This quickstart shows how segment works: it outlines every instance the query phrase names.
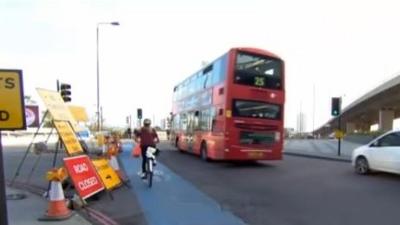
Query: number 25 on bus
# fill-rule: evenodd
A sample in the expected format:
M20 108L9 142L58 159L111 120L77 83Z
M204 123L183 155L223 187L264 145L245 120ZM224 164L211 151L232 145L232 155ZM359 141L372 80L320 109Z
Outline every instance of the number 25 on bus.
M284 61L269 51L253 48L232 48L226 53L199 71L195 73L174 87L172 117L171 139L178 149L200 155L202 159L225 160L282 160L283 138L283 118L285 94L284 89Z

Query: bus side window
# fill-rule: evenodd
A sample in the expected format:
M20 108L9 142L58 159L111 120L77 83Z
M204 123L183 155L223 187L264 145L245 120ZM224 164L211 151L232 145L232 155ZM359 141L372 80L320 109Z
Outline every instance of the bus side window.
M194 128L194 116L193 112L189 112L187 115L187 129L186 131L190 133L192 133Z
M214 131L218 130L216 128L216 122L217 122L216 118L212 118L212 131L216 132Z
M180 126L181 130L186 131L187 129L187 121L188 123L187 119L187 115L185 113L181 115Z
M218 83L223 82L226 78L226 69L228 65L227 64L227 55L225 55L215 64L218 64L218 69L216 70L219 75Z
M212 78L213 74L213 64L210 65L203 70L203 75L206 76L204 83L204 88L207 88L213 85L213 79L212 81L213 77Z
M211 108L210 112L211 126L211 131L216 131L217 129L216 130L217 126L216 127L217 123L217 119L216 108L212 107L214 108Z
M194 114L194 130L201 130L200 122L201 116L200 117L201 113L200 111L195 111Z

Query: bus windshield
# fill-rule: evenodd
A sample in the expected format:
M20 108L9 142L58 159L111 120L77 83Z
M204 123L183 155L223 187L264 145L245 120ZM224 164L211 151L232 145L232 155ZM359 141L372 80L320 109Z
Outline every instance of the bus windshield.
M278 105L262 102L257 101L239 100L234 100L233 103L233 114L234 116L245 117L260 118L269 119L280 119L281 117L281 107Z
M263 57L247 53L239 52L236 58L235 72L234 76L235 76L234 82L238 84L246 85L264 88L273 89L282 89L282 60L267 57Z

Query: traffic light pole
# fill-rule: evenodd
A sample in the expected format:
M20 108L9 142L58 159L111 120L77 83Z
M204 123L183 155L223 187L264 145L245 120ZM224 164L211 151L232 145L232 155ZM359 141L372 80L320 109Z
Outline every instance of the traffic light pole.
M337 153L339 157L341 154L341 137L339 137L338 140L338 153ZM341 132L341 116L339 113L338 120L338 131Z

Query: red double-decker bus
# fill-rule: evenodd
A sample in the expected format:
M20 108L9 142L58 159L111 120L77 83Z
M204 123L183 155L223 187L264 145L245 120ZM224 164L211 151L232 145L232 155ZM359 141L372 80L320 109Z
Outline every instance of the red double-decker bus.
M172 116L171 139L178 149L200 155L202 159L225 160L282 160L283 138L283 128L285 91L284 82L284 61L276 55L265 50L253 48L232 48L226 53L205 67L174 87Z

